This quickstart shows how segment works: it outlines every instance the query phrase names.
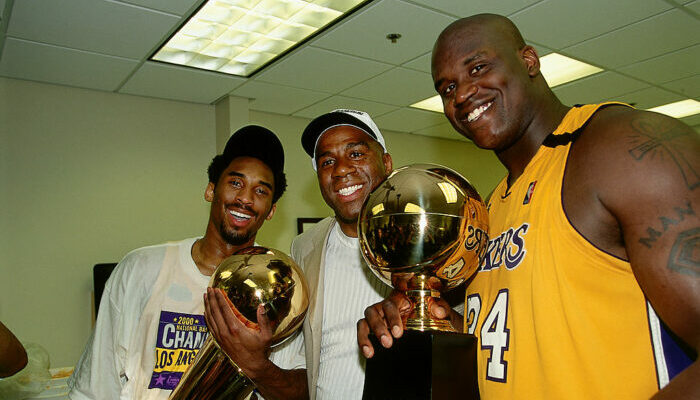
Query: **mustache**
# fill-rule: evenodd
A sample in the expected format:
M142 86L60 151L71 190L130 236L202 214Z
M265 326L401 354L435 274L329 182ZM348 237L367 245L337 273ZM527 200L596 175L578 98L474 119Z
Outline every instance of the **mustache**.
M226 205L227 208L234 208L247 211L249 213L254 216L258 216L258 213L254 211L252 207L249 205L244 204L237 202L235 203L231 203Z

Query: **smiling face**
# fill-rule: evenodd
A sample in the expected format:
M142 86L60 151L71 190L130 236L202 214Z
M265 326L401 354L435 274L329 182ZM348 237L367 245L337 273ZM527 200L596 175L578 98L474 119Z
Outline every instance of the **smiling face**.
M272 218L276 207L272 202L274 183L273 173L268 166L256 158L248 157L238 157L233 160L221 175L216 185L210 182L205 192L205 199L211 203L210 218L209 223L224 241L233 246L252 245L258 230L265 220Z
M479 17L459 21L447 28L440 36L433 50L432 63L432 73L435 86L443 101L445 115L456 130L482 148L502 151L514 144L522 136L535 114L534 108L530 102L533 80L539 73L539 61L533 48L525 45L516 29L509 21L492 17Z
M385 153L380 145L360 129L349 126L339 126L330 129L321 136L316 147L316 153L317 175L321 192L325 201L334 211L337 219L345 233L351 236L357 236L357 220L363 203L373 189L381 183L392 170L392 163L390 155Z

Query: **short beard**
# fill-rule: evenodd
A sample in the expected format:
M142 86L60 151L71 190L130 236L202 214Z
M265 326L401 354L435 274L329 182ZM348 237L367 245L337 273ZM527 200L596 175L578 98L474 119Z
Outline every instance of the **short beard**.
M224 221L222 221L219 227L219 231L223 239L229 244L233 246L240 246L246 243L252 238L252 234L249 230L244 233L240 233L233 230L227 230Z
M347 218L338 213L335 214L336 219L343 223L349 225L353 225L351 224L357 225L359 218L359 216L354 218Z

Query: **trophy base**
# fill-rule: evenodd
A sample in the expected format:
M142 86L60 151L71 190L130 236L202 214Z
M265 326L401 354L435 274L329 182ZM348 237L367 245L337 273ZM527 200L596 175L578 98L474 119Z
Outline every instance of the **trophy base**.
M480 399L477 381L477 364L476 360L477 340L475 336L459 333L431 331L424 332L405 330L402 337L394 340L393 346L389 349L384 348L374 336L369 337L375 350L374 356L367 360L363 396L363 400L437 400L458 399L471 400Z

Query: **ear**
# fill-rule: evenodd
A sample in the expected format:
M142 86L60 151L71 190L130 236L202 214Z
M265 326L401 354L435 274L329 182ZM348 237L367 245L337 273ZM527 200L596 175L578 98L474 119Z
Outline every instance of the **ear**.
M213 183L209 182L205 190L204 197L207 202L212 202L214 197L214 193L215 187Z
M522 59L523 60L528 71L528 75L531 77L537 76L540 72L540 64L539 57L535 49L531 45L526 45L520 50L520 54Z
M268 220L270 220L273 216L275 214L276 208L276 204L273 204L270 211L266 217L265 219Z
M385 168L385 172L388 176L393 170L393 161L390 154L388 153L384 153L383 156L383 163Z

